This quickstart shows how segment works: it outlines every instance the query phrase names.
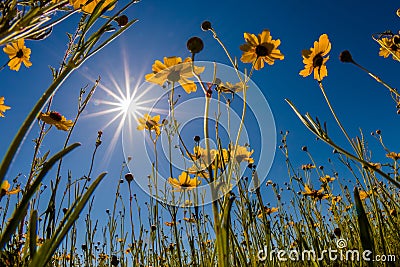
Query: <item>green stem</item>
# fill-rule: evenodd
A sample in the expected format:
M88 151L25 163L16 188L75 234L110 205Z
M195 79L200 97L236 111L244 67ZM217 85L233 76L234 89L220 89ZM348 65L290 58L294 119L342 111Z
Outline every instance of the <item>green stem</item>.
M18 149L27 133L45 104L48 100L57 90L60 86L71 73L75 68L69 64L65 68L45 92L35 105L25 120L15 136L6 153L4 157L0 166L0 183L3 181L9 167Z

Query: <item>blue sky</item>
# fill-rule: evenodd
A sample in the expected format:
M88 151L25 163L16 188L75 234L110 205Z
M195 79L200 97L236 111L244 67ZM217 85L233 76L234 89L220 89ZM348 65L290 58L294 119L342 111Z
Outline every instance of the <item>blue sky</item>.
M386 89L352 65L340 63L338 59L340 52L346 49L350 50L355 60L395 87L398 83L398 62L378 56L379 46L371 38L371 34L387 30L398 31L400 18L396 16L397 4L393 1L231 1L227 3L220 1L141 1L127 12L128 17L140 20L122 36L87 62L66 81L56 96L52 107L71 119L76 112L77 98L81 87L93 84L87 77L97 78L100 74L103 84L111 85L110 76L124 84L124 59L128 63L130 79L133 85L144 83L144 74L150 73L153 62L166 56L191 56L186 48L186 40L193 36L202 37L205 47L197 59L229 64L222 49L212 38L211 34L200 30L201 21L210 20L231 54L239 59L241 55L239 46L244 43L242 32L259 33L264 29L269 29L273 38L281 40L280 50L285 55L285 59L254 73L253 80L263 92L273 112L279 141L279 130L290 131L289 148L299 165L310 162L300 150L304 144L322 164L327 164L327 158L331 156L331 149L321 142L316 142L314 137L301 123L285 102L285 98L291 99L303 113L307 111L327 122L329 131L337 142L349 148L334 121L315 80L311 77L303 78L297 74L303 68L301 50L310 48L322 33L327 33L332 44L328 65L328 77L323 81L328 95L338 115L351 136L359 135L360 127L367 136L372 130L381 129L389 149L399 152L400 148L396 139L399 129L396 123L398 119L394 103ZM26 45L32 49L31 61L33 67L15 72L5 69L0 74L0 96L5 96L7 105L12 107L0 121L0 158L4 153L14 135L36 100L51 82L51 73L48 66L57 66L61 61L67 40L65 33L73 30L73 23L77 21L75 17L56 28L51 36L43 42L27 41ZM113 117L109 116L81 119L71 140L81 142L82 146L66 159L63 172L66 178L67 169L72 169L74 175L79 176L87 173L97 133ZM94 174L106 170L110 173L97 190L96 195L108 194L112 199L123 157L121 139L117 142L113 155L106 155L107 148L118 124L113 124L104 131L104 141L96 159ZM20 172L27 176L33 151L32 139L36 137L39 129L35 123L6 178L11 179ZM285 162L278 150L268 179L282 182L287 180ZM43 153L50 149L53 154L62 146L66 133L52 130L40 152ZM105 198L98 197L95 204L100 211L113 205ZM87 115L102 108L93 101L86 110ZM103 91L97 90L94 99L110 98ZM384 151L377 149L373 157L384 158ZM377 142L370 138L370 148L378 148ZM0 60L6 62L8 57L2 52ZM250 65L239 63L241 71ZM50 177L45 180L49 183Z

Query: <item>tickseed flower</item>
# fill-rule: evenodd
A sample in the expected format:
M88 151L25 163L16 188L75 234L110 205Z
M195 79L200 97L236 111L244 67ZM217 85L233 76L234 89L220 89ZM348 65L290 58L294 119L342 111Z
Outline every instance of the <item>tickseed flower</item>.
M152 67L152 71L154 72L146 75L145 76L146 81L157 84L163 86L167 81L173 83L179 83L188 94L197 90L196 84L192 81L187 78L193 77L191 62L192 62L191 58L186 58L183 63L180 57L173 56L175 57L164 57L163 62L156 60ZM205 68L203 67L196 67L195 65L194 69L197 74L199 74L203 72Z
M386 58L393 53L392 56L393 59L397 60L394 55L396 55L399 59L400 57L400 36L398 35L394 35L393 37L389 38L383 38L382 37L381 42L385 47L380 47L379 56L384 56L382 57Z
M332 205L336 205L336 203L339 203L341 201L342 197L340 196L335 196L333 197L332 198Z
M314 47L310 48L310 50L303 50L302 52L303 62L305 65L304 69L299 72L300 76L306 77L310 75L314 70L314 78L318 81L322 81L322 79L328 75L326 63L330 57L326 55L331 51L331 44L328 38L327 34L323 34L319 37L319 41L314 41Z
M196 223L196 222L195 218L191 217L190 218L184 217L183 220L190 223Z
M39 119L48 124L56 126L57 129L65 131L68 131L73 124L72 120L66 120L66 118L59 113L54 111L50 111L50 112L43 113L43 112L39 115Z
M31 49L27 48L24 44L24 39L19 39L17 41L7 45L3 48L3 51L9 56L9 60L8 65L9 66L11 70L19 71L22 62L23 64L24 62L25 67L29 68L32 64L29 60L30 59Z
M232 148L231 153L232 158L235 158L238 163L241 163L242 161L246 161L249 163L254 163L254 159L250 157L253 154L254 150L249 151L248 148L249 147L237 145L239 146L237 148L236 150L236 154L234 157L233 152L234 154L234 148Z
M257 36L254 34L248 33L244 33L244 37L246 44L241 45L240 48L243 52L241 59L242 62L247 63L254 63L254 69L259 70L264 67L264 62L268 63L269 65L273 65L275 60L284 60L284 55L277 49L280 44L281 43L279 39L273 40L270 34L270 30L263 30L263 32Z
M161 134L160 128L161 124L159 123L160 119L160 115L157 115L153 117L146 113L143 118L139 118L138 120L139 124L137 127L137 130L141 130L140 131L145 129L151 131L155 131L157 136Z
M10 107L5 105L4 104L4 99L5 99L4 97L0 97L0 117L4 117L3 111L4 112L9 109L10 109Z
M328 183L333 181L336 179L333 177L328 176L330 175L325 175L324 177L320 177L320 181L323 183Z
M365 199L369 198L369 196L373 193L372 190L367 191L361 190L360 189L359 194L361 200L365 200Z
M305 191L300 193L304 194L303 195L311 197L314 201L316 200L320 200L329 198L329 194L324 193L324 188L322 188L318 190L313 190L307 185L305 185L304 189Z
M264 211L266 215L269 215L273 213L278 211L278 208L275 207L269 208L265 206L264 207ZM258 213L258 218L262 219L263 218L263 214L261 210Z
M164 222L165 225L169 227L171 227L175 225L176 223L173 221L169 222Z
M0 194L0 200L3 196L7 195L18 194L16 193L20 192L20 188L18 187L10 190L10 186L11 186L7 180L4 180L1 185Z
M188 173L189 172L184 171L179 175L178 179L169 177L168 181L172 186L177 188L180 189L192 189L198 186L201 182L201 181L196 178L191 179Z
M303 170L309 170L315 168L315 165L311 164L304 164L306 165L302 165L301 168Z
M226 83L222 83L217 86L217 90L224 93L237 93L243 91L243 84L244 83L240 82L233 84L229 82L224 82ZM247 88L248 88L247 84L246 87Z
M386 157L390 158L396 161L400 159L400 153L391 152L387 154L386 153Z
M81 8L83 12L91 13L93 12L96 6L101 0L69 0L70 4L75 8L73 9L77 9ZM114 1L112 0L105 0L105 1L102 6L102 10L104 8L112 2ZM114 5L113 5L107 10L112 10L114 7Z

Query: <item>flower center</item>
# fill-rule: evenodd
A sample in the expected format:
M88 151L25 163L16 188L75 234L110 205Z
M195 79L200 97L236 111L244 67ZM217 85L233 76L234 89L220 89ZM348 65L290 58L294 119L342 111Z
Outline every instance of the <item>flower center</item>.
M172 82L178 82L180 79L180 72L178 70L174 70L172 71L168 74L167 79Z
M319 67L321 67L323 63L323 56L322 58L321 54L317 54L313 59L313 66L314 68Z
M24 55L23 50L21 49L16 53L16 57L18 58L22 58Z
M397 51L398 50L398 46L396 44L392 44L394 45L391 45L390 49L393 51Z
M264 44L256 46L255 52L258 58L259 57L264 57L270 54L272 51L274 47L272 44L268 43L264 43Z
M60 113L53 111L51 113L50 111L50 115L49 113L50 118L56 121L61 121L62 119L62 115Z
M396 34L393 38L393 43L397 45L400 45L400 37L397 35Z
M148 129L152 129L156 124L156 122L152 120L148 120L147 122L146 120L146 125Z

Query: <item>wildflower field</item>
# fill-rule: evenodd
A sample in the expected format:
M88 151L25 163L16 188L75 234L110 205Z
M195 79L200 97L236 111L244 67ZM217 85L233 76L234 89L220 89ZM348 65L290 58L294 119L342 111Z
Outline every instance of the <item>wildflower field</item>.
M202 266L400 266L400 151L397 120L400 113L400 94L397 89L400 54L400 7L390 1L330 1L256 1L221 3L217 1L83 0L0 0L0 159L0 266Z

